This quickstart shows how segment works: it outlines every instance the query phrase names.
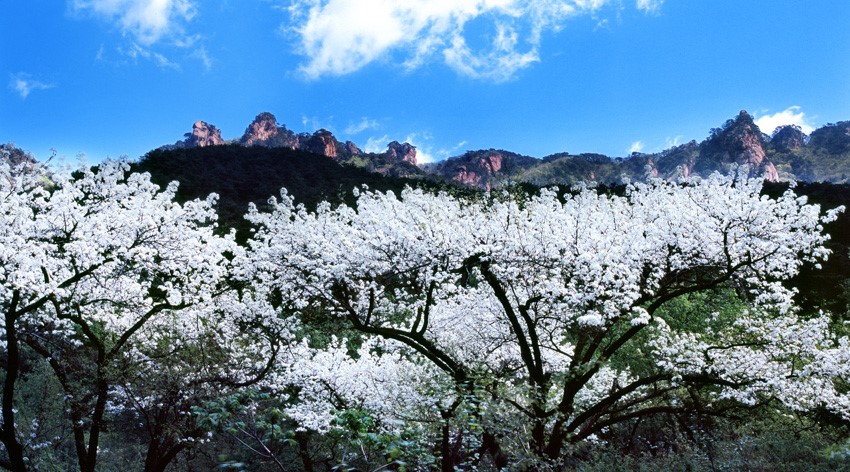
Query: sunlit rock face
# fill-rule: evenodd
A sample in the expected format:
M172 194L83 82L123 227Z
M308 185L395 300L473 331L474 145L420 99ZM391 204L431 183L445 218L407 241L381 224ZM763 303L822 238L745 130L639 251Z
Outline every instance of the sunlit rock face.
M400 143L397 141L393 141L388 144L387 154L388 158L394 161L403 161L408 162L413 165L417 165L416 152L415 147L408 143Z
M201 147L224 144L220 131L215 126L204 121L196 121L193 125L192 135L188 137L190 146Z
M335 159L338 155L337 150L337 141L331 132L324 129L321 129L317 131L304 142L303 142L301 147L303 150Z
M701 146L700 155L695 167L700 174L707 174L714 170L725 171L730 165L747 166L751 176L760 176L769 181L778 181L779 177L776 167L772 162L766 159L766 154L762 141L762 134L747 111L742 110L735 119L727 121L723 128L712 130L712 134Z
M361 149L352 141L346 141L343 146L346 153L353 156L362 155L363 153Z
M273 114L265 112L258 115L254 120L247 128L240 140L240 144L245 146L260 145L266 144L279 135L279 131L276 119Z

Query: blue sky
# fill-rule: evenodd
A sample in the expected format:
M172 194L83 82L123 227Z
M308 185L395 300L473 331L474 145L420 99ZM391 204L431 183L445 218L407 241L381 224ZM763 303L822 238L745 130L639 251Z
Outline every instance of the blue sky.
M621 157L632 151L654 152L691 139L703 140L712 129L746 108L766 127L795 122L807 130L831 122L850 120L850 2L843 0L786 1L694 0L238 0L33 0L4 2L0 25L0 142L11 142L43 159L52 152L70 159L83 152L90 162L125 155L135 159L154 147L178 141L197 119L217 125L225 139L238 138L258 112L269 111L291 130L311 132L323 127L370 150L382 150L390 140L413 142L423 160L437 160L472 149L500 148L538 157L557 152L598 152Z

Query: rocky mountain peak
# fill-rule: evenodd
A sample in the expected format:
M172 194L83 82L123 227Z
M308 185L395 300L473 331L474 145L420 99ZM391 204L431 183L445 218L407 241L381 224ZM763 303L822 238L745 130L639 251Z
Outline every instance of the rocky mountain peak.
M836 123L830 123L812 132L808 145L814 149L831 154L838 154L850 152L850 120Z
M794 151L804 146L806 137L800 126L794 125L784 125L775 130L771 139L771 144L776 148L784 152Z
M735 119L727 121L722 128L712 130L712 134L707 141L703 143L699 165L702 170L718 170L711 167L723 167L733 164L749 166L751 176L761 176L770 181L779 181L779 176L774 164L766 159L766 154L762 141L762 134L752 117L746 110L742 110Z
M465 185L487 189L491 189L502 182L511 178L517 173L540 162L538 159L501 150L489 149L490 150L468 151L460 156L447 159L443 161L428 165L427 170L442 177Z
M352 141L346 141L343 146L346 153L353 156L357 156L363 154L362 150Z
M306 151L336 159L338 154L337 150L338 142L332 133L325 129L319 129L303 143L303 147Z
M202 147L225 144L221 136L220 130L213 125L201 120L194 122L192 132L186 134L186 144L191 147Z
M240 139L240 144L247 146L265 144L274 139L279 133L277 121L274 115L268 112L264 112L257 115L253 121L246 129L243 135Z
M388 147L386 153L390 159L397 162L400 161L406 161L413 165L417 165L416 150L414 146L408 143L400 143L397 141L393 141L388 144Z

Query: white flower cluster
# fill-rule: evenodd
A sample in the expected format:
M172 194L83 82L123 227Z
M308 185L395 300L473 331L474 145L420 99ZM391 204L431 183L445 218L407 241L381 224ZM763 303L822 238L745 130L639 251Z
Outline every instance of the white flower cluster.
M644 353L653 356L659 379L709 378L726 385L718 396L752 403L754 397L775 396L794 408L822 405L850 414L836 389L816 390L849 374L826 359L840 359L845 340L831 340L823 322L802 320L793 310L793 292L779 282L795 275L804 261L816 262L827 257L821 225L837 217L834 211L821 218L820 208L789 192L775 199L762 196L759 181L717 175L688 185L659 182L631 185L624 196L603 195L589 188L563 198L548 189L528 199L508 197L474 202L408 189L400 194L362 191L354 208L321 206L313 213L295 205L286 193L270 201L274 211L265 214L252 209L247 217L260 228L251 244L255 275L262 284L288 295L296 308L319 307L346 318L363 332L403 345L420 354L418 362L430 362L450 377L458 372L494 379L503 386L495 392L517 406L530 405L519 396L523 390L503 387L531 381L558 392L556 378L573 383L589 372L564 412L576 418L575 408L592 408L591 398L629 399L643 392L641 381L626 369L612 367L607 346L624 346L631 338L623 334L644 330L652 341ZM738 287L754 308L726 331L706 333L671 328L653 313L669 300L695 292L726 286ZM382 397L375 379L398 377L384 369L360 395L360 402ZM343 365L343 352L312 355L329 357L328 365ZM545 408L557 408L563 396L548 394ZM367 374L356 374L351 381L364 382ZM636 382L627 395L615 392ZM410 369L406 357L397 368ZM397 390L400 384L389 381L386 387ZM806 387L807 396L793 389ZM358 388L353 384L334 391Z
M850 380L850 340L832 335L826 315L807 318L794 310L793 293L780 282L796 275L805 260L814 263L827 257L821 225L835 217L789 192L776 199L763 197L759 181L717 176L687 185L658 182L631 185L623 196L601 194L589 188L564 197L549 189L527 198L507 196L466 200L409 189L399 194L360 191L355 207L321 205L314 213L297 206L284 191L267 214L251 207L247 217L258 228L247 249L216 233L215 198L175 204L176 184L162 191L144 174L128 175L127 163L106 162L97 169L66 175L14 171L0 165L0 302L19 326L59 341L66 351L44 355L49 362L59 362L101 332L103 349L126 375L111 382L109 408L157 408L163 401L144 386L179 379L183 398L206 395L215 383L237 385L267 373L263 387L292 395L287 414L305 429L328 431L337 410L356 408L368 411L386 431L442 421L439 414L474 396L470 411L484 424L493 425L522 413L558 434L590 438L600 418L616 419L651 404L683 382L715 385L713 400L752 404L772 397L795 409L827 407L850 419L850 399L838 385ZM705 313L705 322L688 324L673 312L658 313L669 301L713 289L736 291L750 308L731 321ZM299 318L313 309L337 317L364 337L353 342L337 339L319 348L303 338ZM641 358L642 368L631 368L625 351Z

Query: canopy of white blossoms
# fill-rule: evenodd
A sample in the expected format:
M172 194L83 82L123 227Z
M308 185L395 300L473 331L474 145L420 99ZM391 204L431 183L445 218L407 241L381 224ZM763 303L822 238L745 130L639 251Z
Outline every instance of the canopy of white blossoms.
M601 194L589 188L562 197L547 189L532 197L499 196L471 201L409 189L399 195L363 190L354 207L322 205L313 213L295 205L286 192L270 202L274 210L265 214L252 208L247 217L259 227L251 243L254 276L264 285L285 295L292 311L318 308L348 320L353 328L397 346L391 355L406 375L389 375L384 349L362 350L350 363L333 356L337 382L349 378L370 388L325 384L327 396L347 395L350 402L363 404L366 397L402 391L409 406L411 391L397 384L418 365L434 377L421 385L422 402L445 408L452 400L434 401L434 385L452 381L457 388L440 391L455 398L470 381L489 389L490 415L526 415L559 438L555 443L587 437L598 427L659 406L678 385L709 386L709 406L730 400L749 404L775 397L791 408L827 407L850 419L850 404L837 385L850 378L847 340L830 334L826 316L803 316L794 309L793 291L780 283L797 274L803 262L815 263L828 257L821 225L836 218L835 210L822 217L820 208L789 191L777 199L761 195L760 181L719 176L684 184L658 182L631 185L622 196ZM673 300L704 291L733 290L747 307L732 321L707 311L699 322L685 323L664 307ZM304 407L305 424L329 424L306 415L321 415L320 409ZM384 413L390 423L407 414L399 408ZM311 387L311 399L321 396Z

